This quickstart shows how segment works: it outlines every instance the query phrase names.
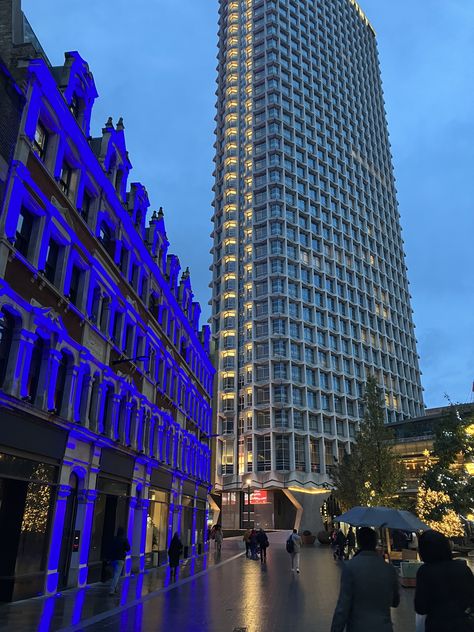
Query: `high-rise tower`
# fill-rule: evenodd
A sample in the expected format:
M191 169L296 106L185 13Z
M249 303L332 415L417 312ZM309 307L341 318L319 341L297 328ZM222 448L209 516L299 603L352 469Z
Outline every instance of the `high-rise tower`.
M367 374L375 374L385 395L387 423L424 412L420 376L374 30L355 0L220 0L215 177L212 324L217 347L218 367L217 401L218 433L216 488L222 490L223 526L245 526L247 521L283 528L291 527L303 514L303 525L314 529L319 521L320 491L331 482L331 469L348 449L362 414L360 402Z

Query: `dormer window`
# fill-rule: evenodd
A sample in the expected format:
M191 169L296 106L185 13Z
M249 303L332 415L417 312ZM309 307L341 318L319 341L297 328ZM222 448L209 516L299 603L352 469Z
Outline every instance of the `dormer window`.
M82 112L82 101L78 98L76 94L74 94L71 100L71 102L69 108L74 117L78 120Z
M49 133L41 122L42 121L38 120L36 128L33 142L33 146L35 151L40 159L44 161L47 149L49 137Z
M114 186L117 193L117 194L121 195L121 189L123 178L123 170L121 169L117 169L115 176L115 182Z

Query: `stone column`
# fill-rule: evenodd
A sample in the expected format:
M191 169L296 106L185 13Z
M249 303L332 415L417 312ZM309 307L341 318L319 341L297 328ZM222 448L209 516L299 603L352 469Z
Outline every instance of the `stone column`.
M134 514L133 537L131 541L132 551L132 572L142 572L145 568L145 549L148 509L150 501L147 499L140 499L137 503Z
M120 396L117 392L112 395L112 404L108 412L108 418L104 419L105 427L105 433L110 439L116 440L117 436L118 416L120 408Z
M64 521L67 499L71 492L69 485L60 485L58 490L54 515L52 522L52 531L51 535L47 566L47 570L45 586L45 595L51 595L57 592L59 573L58 567L61 549L63 535Z
M129 501L129 508L127 528L127 538L132 547L134 532L134 528L135 516L138 500L136 497L131 497ZM126 556L124 572L124 576L130 575L132 568L132 557L133 551L130 551ZM132 490L133 488L136 486L132 486Z
M74 420L85 427L89 427L90 420L89 419L89 412L92 394L93 384L93 379L90 373L87 365L82 365L82 375L80 381L78 381L78 397L76 397L76 403L74 415Z
M16 352L14 356L15 360L9 365L4 385L4 389L15 397L22 398L27 396L29 370L34 342L37 336L32 332L25 329L20 329L13 335L12 347Z
M80 393L77 388L78 384L79 367L73 364L67 369L66 375L65 390L65 395L61 406L62 410L57 413L70 420L74 420L74 413L77 396L80 400Z
M79 494L78 501L78 510L76 522L80 531L79 550L77 572L77 583L78 587L82 587L87 584L88 568L88 561L94 511L95 501L98 496L98 491L91 489L85 489Z
M47 379L44 378L47 376L42 376L43 379L39 382L45 381L43 383L46 396L46 407L48 411L55 409L55 392L58 373L61 360L61 353L55 349L50 349L49 356L49 374ZM40 391L42 385L41 382L38 386L38 390ZM42 397L40 393L40 398Z

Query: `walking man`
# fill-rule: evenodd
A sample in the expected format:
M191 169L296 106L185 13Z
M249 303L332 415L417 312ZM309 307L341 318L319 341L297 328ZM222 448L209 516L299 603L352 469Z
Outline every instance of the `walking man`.
M269 545L268 537L265 531L261 527L258 532L256 537L260 550L260 556L262 565L266 560L266 551Z
M302 543L301 537L298 534L296 529L293 529L293 531L290 535L286 543L286 550L290 553L291 557L291 571L294 572L295 568L298 575L300 572L300 551Z
M387 564L376 552L377 536L374 530L363 526L357 533L357 538L359 550L351 560L343 565L339 597L334 614L331 628L331 632L343 632L346 628L352 632L393 632L390 611L390 607L397 607L400 600L398 579L395 569L391 564Z
M217 555L220 555L221 553L223 539L223 535L221 525L216 525L215 536L215 546Z
M111 595L116 594L118 582L123 570L126 554L130 549L130 545L125 535L125 531L123 527L118 527L117 533L112 542L110 554L113 570L113 576L109 593Z
M348 532L346 540L347 544L347 559L351 559L351 558L354 554L356 541L355 543L355 534L351 525Z

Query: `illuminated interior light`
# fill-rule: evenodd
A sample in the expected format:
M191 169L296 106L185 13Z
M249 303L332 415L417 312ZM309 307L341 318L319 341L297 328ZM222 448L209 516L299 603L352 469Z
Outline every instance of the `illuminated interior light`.
M309 489L292 486L289 486L287 489L290 491L301 493L314 495L317 494L328 494L330 490L329 489L321 488L307 488Z

